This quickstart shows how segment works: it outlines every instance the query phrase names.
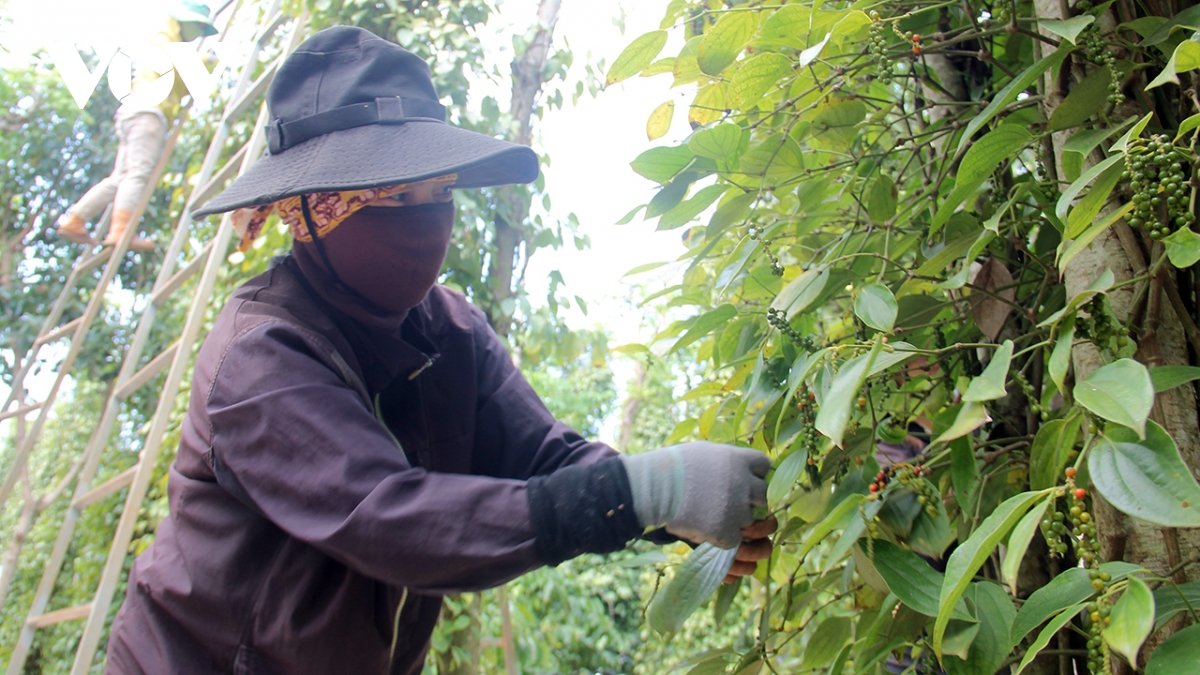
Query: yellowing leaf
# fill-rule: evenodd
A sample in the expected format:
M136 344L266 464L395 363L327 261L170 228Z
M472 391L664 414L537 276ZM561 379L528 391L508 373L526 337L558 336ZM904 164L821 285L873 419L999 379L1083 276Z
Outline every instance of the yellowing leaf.
M648 139L652 141L662 137L669 131L675 107L674 101L667 101L656 107L649 117L646 130Z
M727 84L722 82L707 85L701 88L696 95L689 109L689 122L699 126L705 126L722 118L726 109L726 90Z

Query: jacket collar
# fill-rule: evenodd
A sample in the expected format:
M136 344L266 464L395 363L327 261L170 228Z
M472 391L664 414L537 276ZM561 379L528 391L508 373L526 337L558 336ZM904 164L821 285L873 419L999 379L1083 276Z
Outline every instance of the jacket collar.
M295 257L289 254L280 261L280 266L285 267L321 311L332 321L333 327L350 347L369 393L374 397L398 377L415 378L440 357L437 346L425 333L426 317L428 313L427 300L411 310L403 318L381 319L370 314L330 287L323 287L324 280L307 269L303 270Z

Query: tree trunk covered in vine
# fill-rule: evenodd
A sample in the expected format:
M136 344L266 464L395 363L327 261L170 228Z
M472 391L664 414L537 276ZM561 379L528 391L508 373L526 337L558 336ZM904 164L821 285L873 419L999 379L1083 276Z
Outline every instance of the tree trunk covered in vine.
M1191 270L1162 265L1147 279L1112 290L1107 294L1116 317L1128 325L1139 347L1134 357L1149 367L1196 364L1195 353L1189 351L1187 328L1194 332L1195 301L1191 296ZM1131 561L1181 583L1200 579L1200 568L1183 564L1200 550L1200 530L1163 527L1120 513L1093 490L1094 507L1103 559ZM1112 271L1117 285L1148 273L1164 255L1164 246L1122 220L1103 233L1062 271L1068 298L1084 291L1105 269ZM1200 438L1195 391L1191 383L1157 394L1151 417L1175 439L1182 457L1195 475L1200 464ZM1144 90L1149 80L1144 71L1136 70L1124 86L1129 98L1114 111L1113 119L1139 118L1153 111L1152 126L1170 128L1177 111L1168 109L1169 100L1161 91L1148 93ZM1048 119L1082 78L1096 67L1077 54L1044 76L1043 112ZM1082 342L1072 350L1073 379L1080 381L1104 364L1096 347ZM1099 20L1105 31L1143 15L1131 2L1118 2ZM1063 147L1074 130L1050 134L1055 174L1063 186L1072 183L1063 168ZM1034 0L1039 19L1069 19L1064 3L1053 0ZM1183 3L1153 2L1142 5L1152 15L1170 17L1185 7ZM1178 619L1167 629L1153 636L1142 653L1146 654L1184 624ZM1100 215L1119 209L1129 198L1129 194L1118 191ZM1120 658L1112 657L1113 672L1124 675L1135 672ZM1193 78L1181 74L1185 86ZM1094 155L1084 165L1094 165Z

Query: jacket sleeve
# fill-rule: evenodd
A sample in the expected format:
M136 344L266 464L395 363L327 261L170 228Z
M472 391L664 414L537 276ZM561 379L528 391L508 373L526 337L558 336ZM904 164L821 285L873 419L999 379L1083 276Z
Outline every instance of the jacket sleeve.
M480 473L500 477L527 480L535 476L544 476L566 466L591 464L617 455L616 451L602 443L587 441L567 425L555 419L514 364L509 353L484 318L482 312L472 307L478 388L475 437L476 441L474 464Z
M498 585L540 565L524 480L430 472L410 466L394 440L339 374L317 339L285 323L270 323L249 329L234 339L220 361L206 402L212 449L209 460L219 483L244 503L288 533L364 575L395 585L431 592L479 589Z

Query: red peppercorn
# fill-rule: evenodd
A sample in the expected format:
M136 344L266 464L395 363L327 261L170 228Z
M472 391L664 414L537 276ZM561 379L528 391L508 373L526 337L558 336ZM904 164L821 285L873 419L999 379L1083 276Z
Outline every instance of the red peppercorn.
M1081 500L1085 498L1087 493L1085 489L1081 488L1077 488L1074 492L1074 495L1077 500Z
M1077 473L1076 467L1069 467L1065 469L1065 475L1069 478L1074 478Z
M879 489L879 485L875 483L872 483L869 487L869 491L872 493L876 493Z

